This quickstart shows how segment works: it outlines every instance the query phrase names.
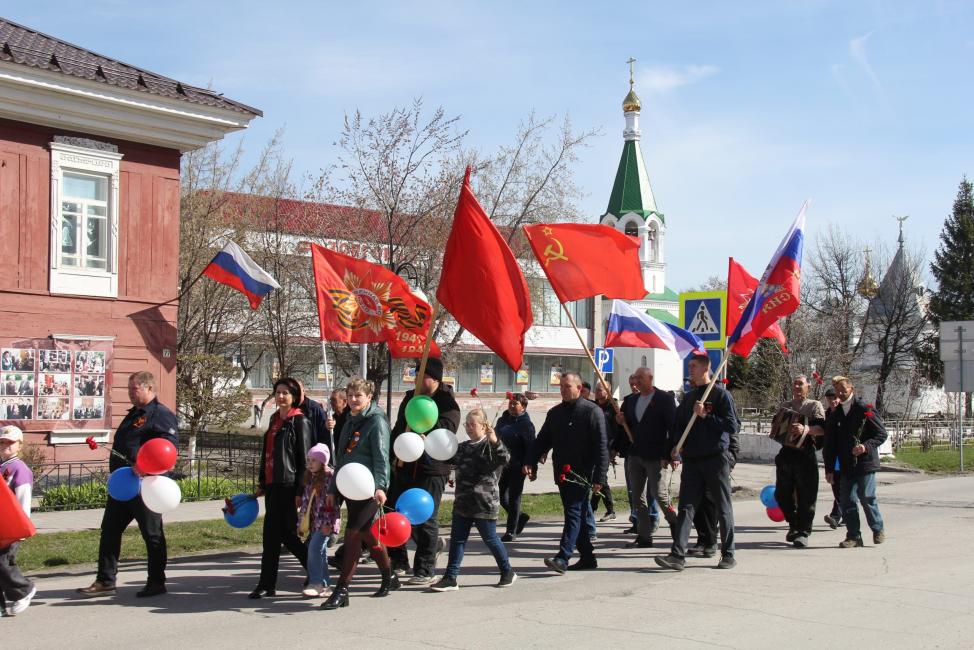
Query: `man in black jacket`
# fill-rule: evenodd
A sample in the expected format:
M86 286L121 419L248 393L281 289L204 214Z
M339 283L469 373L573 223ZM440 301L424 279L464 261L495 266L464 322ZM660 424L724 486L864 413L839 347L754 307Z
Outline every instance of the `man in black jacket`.
M584 570L598 568L589 533L584 524L589 505L588 500L590 492L598 492L606 482L608 455L605 420L602 410L593 402L581 398L582 379L578 373L569 372L562 375L560 381L561 403L549 410L535 443L534 456L526 468L532 475L536 475L538 462L552 450L552 466L563 505L565 519L559 551L554 557L545 559L545 565L562 575L567 569ZM577 545L581 558L569 568L568 563Z
M847 530L846 539L838 545L844 548L863 547L857 504L862 503L867 522L873 533L874 544L882 544L886 538L883 520L877 504L875 473L880 467L879 448L888 436L880 417L873 407L854 395L854 386L849 378L837 376L832 381L840 405L831 412L827 421L825 444L823 452L827 480L831 483L835 480L832 470L837 460L841 471L840 496L843 517Z
M729 450L732 433L740 429L731 395L719 385L715 385L705 401L701 399L710 381L710 358L705 354L695 354L689 361L690 382L692 386L677 409L671 436L674 446L671 457L675 462L683 461L681 477L677 529L669 556L655 558L656 563L664 568L680 571L684 568L688 541L695 512L705 492L709 491L716 501L722 544L722 556L717 568L728 569L735 567L734 524L731 500L730 471L733 460ZM694 422L681 451L677 446L684 430L692 418Z
M424 453L420 459L411 463L404 463L391 454L392 478L387 506L394 508L399 495L409 489L419 487L430 493L434 503L433 514L427 522L412 527L412 538L416 545L413 567L413 576L407 584L414 585L430 585L434 580L437 554L446 546L439 538L438 511L451 467L449 463L433 459ZM438 420L430 430L444 428L456 434L460 423L460 410L450 386L443 383L443 364L439 358L428 358L418 394L430 396L436 404L439 413ZM416 390L406 392L400 405L389 448L393 451L396 438L408 428L405 415L407 403L416 395ZM404 573L409 568L406 544L388 549L394 571Z
M634 439L628 450L628 463L629 479L637 521L637 540L630 545L636 547L651 547L653 526L647 499L656 501L671 528L671 534L675 529L676 515L669 500L668 490L665 481L664 468L671 463L670 457L672 446L669 435L676 414L676 402L672 393L656 389L653 382L653 374L649 368L641 367L634 374L634 382L639 392L638 396L625 402L623 411L615 417L620 426L624 421L633 433Z
M146 508L140 496L128 501L117 501L109 495L101 525L97 578L89 587L78 589L79 593L87 597L114 595L116 591L115 584L123 532L133 519L137 521L139 529L146 544L148 559L148 579L144 589L136 593L139 598L165 593L167 550L161 515ZM119 456L126 458L134 469L139 448L151 439L163 438L177 445L178 439L176 415L156 399L156 380L152 372L142 371L131 375L128 384L128 395L133 405L115 433L109 464L110 472L127 465Z
M522 468L531 456L536 436L535 426L526 412L528 401L523 394L518 393L511 396L507 411L500 417L496 429L497 434L510 453L510 459L502 472L498 484L500 504L507 513L506 524L506 532L501 539L506 542L514 541L524 528L530 516L520 510L521 497L526 476Z
M617 436L617 429L623 428L616 425L616 411L611 394L611 385L600 381L596 385L593 393L594 401L602 410L606 420L606 431L607 439L610 449ZM591 508L593 512L593 519L600 499L605 503L605 513L598 522L608 522L616 519L615 504L610 486L606 482L600 493L593 493L591 500ZM615 460L610 455L610 464L615 465ZM623 430L622 435L626 435Z

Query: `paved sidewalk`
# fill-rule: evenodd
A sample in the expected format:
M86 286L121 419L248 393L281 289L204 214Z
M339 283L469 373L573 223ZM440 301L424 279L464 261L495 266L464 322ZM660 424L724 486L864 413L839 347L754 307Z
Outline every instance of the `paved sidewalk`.
M600 527L599 570L556 576L541 563L556 550L560 524L553 522L530 525L517 542L508 545L519 580L508 590L496 590L497 568L476 535L472 536L460 575L458 592L438 594L407 586L385 599L368 598L379 582L373 565L362 566L354 580L349 608L325 613L298 595L304 574L293 559L285 555L276 598L253 601L245 598L259 575L258 553L176 559L168 567L170 594L148 599L134 598L145 577L144 563L127 564L120 573L118 597L83 601L73 591L88 581L77 576L56 576L39 580L35 603L19 617L0 620L0 634L21 647L103 648L136 642L140 647L268 648L297 643L396 649L530 647L542 648L623 647L664 644L669 648L770 648L794 647L969 648L974 621L974 558L969 549L974 531L974 476L881 484L878 496L889 534L886 544L857 549L836 548L844 533L818 524L809 549L797 550L784 543L785 526L769 522L757 498L735 502L738 568L730 571L715 571L716 560L691 559L682 574L657 569L651 558L667 551L662 543L653 549L625 549L620 520ZM820 491L818 522L828 507L829 494Z
M102 509L36 513L31 517L40 533L93 529L99 528L103 513ZM746 489L745 495L750 496L752 492L774 482L774 466L769 464L740 463L736 466L732 476L734 487ZM222 519L223 500L185 502L164 517L165 523ZM623 469L621 459L615 471L609 468L609 483L612 488L616 507L620 515L628 512ZM539 466L537 481L525 483L525 493L532 494L557 492L550 465ZM923 474L900 472L881 472L879 483L883 485L927 479ZM678 493L679 472L672 479L673 496ZM452 489L448 489L445 498L452 499ZM829 489L823 478L821 490Z

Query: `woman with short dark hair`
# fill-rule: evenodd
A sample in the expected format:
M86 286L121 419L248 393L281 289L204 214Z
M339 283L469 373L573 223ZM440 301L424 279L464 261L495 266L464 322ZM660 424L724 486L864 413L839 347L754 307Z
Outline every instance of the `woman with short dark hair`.
M306 453L315 441L309 423L298 407L301 399L301 387L293 378L281 378L274 383L274 396L278 409L271 418L268 430L264 435L263 456L259 474L259 489L257 494L265 496L265 515L263 527L263 547L260 578L257 586L248 596L253 599L275 595L281 549L282 544L297 558L304 568L307 563L307 548L297 534L297 507L303 487L302 483L306 467Z

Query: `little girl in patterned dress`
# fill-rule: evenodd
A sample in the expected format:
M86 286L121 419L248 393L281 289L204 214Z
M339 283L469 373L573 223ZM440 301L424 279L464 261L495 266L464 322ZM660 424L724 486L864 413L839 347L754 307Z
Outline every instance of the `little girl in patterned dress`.
M330 454L329 448L320 442L309 449L307 455L307 468L298 521L298 534L302 537L310 533L308 538L307 585L302 593L305 598L327 597L331 593L327 559L327 549L330 536L339 532L340 519L338 508L328 508L325 501L335 475L328 465Z

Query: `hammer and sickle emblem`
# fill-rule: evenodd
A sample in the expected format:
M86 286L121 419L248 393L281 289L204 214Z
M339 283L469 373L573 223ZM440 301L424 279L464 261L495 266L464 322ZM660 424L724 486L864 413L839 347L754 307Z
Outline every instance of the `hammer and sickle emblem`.
M564 254L564 250L563 246L559 240L552 237L551 239L553 243L548 245L544 250L545 266L549 265L551 261L563 260L568 262L568 258ZM557 249L555 249L555 245L557 245Z

